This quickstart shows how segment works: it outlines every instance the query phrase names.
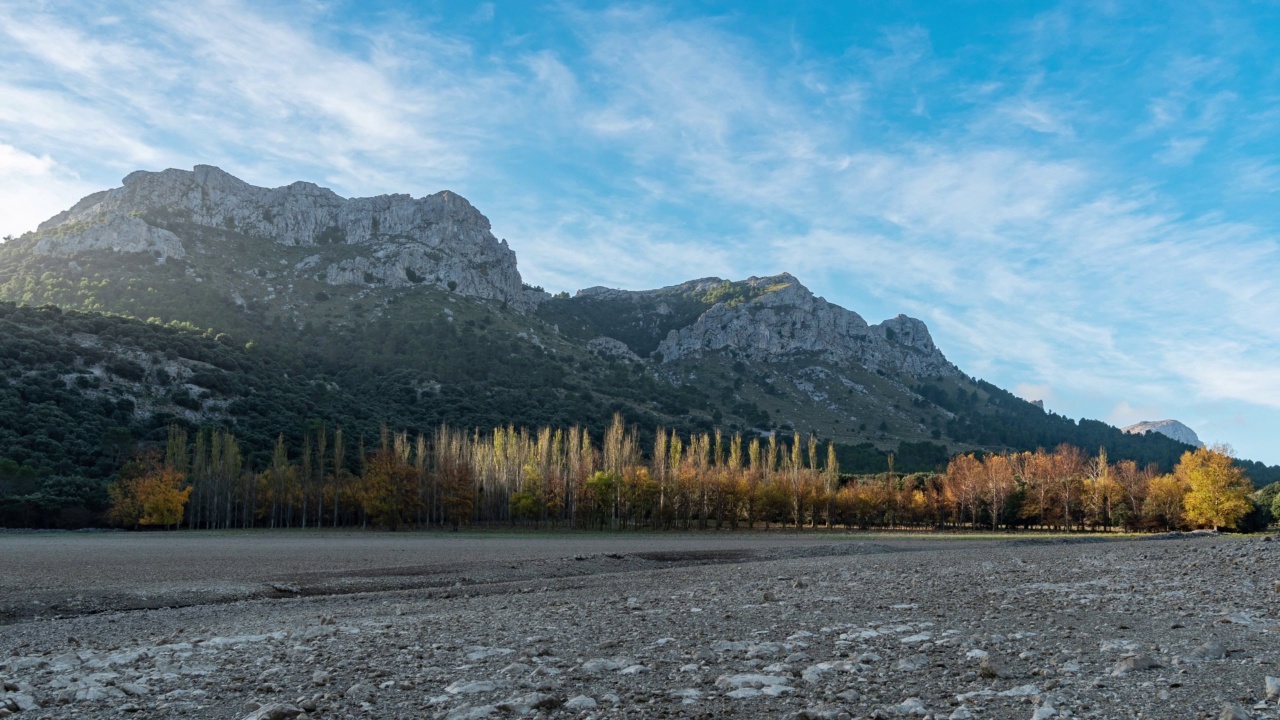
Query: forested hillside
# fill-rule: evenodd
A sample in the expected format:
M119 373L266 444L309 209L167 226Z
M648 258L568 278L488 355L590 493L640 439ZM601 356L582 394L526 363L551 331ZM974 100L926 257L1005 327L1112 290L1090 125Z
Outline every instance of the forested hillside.
M197 435L204 428L234 432L248 469L270 464L279 437L296 450L316 427L342 428L353 469L365 459L358 443L382 431L432 432L434 428L576 427L598 438L616 415L636 431L642 454L653 451L659 426L686 436L719 432L746 438L799 435L830 443L844 473L937 472L958 452L998 453L1068 445L1168 471L1189 447L1158 434L1128 435L1101 422L1060 417L962 372L935 347L923 322L903 316L870 325L853 311L831 304L786 273L737 281L708 278L646 292L595 288L554 297L522 282L512 249L491 234L488 220L461 197L445 192L417 199L402 195L347 200L307 182L271 189L253 187L215 168L200 165L192 171L133 172L120 188L93 194L26 235L0 243L0 301L0 350L0 490L8 524L45 522L42 507L76 506L81 520L93 516L105 498L102 488L139 450L161 442L171 423ZM1247 464L1255 483L1280 479L1280 469Z

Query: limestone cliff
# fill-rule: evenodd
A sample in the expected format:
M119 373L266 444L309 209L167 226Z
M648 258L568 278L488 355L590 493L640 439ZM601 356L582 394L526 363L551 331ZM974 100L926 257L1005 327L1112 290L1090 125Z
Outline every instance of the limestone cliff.
M424 283L445 287L464 295L503 300L520 309L532 306L537 298L524 291L514 252L491 233L489 221L465 199L447 190L417 199L402 194L347 199L307 181L271 189L253 186L215 167L200 164L191 171L134 172L125 178L121 187L89 196L40 226L34 252L63 257L94 250L154 254L160 261L187 255L181 235L183 227L212 228L258 240L292 246L316 246L317 252L305 270L331 285L359 284L401 287ZM325 252L335 246L346 246L348 253Z
M837 364L855 363L873 370L900 371L916 377L961 375L934 345L924 322L901 315L878 325L869 325L857 313L832 304L814 294L791 275L785 273L777 276L748 278L744 283L750 290L746 297L715 304L690 325L671 331L657 348L666 362L696 356L708 351L731 350L748 361L766 361L804 354Z
M1151 432L1157 432L1180 442L1202 448L1204 444L1199 438L1195 431L1181 422L1171 419L1156 421L1144 421L1121 428L1124 432L1132 434L1145 434Z

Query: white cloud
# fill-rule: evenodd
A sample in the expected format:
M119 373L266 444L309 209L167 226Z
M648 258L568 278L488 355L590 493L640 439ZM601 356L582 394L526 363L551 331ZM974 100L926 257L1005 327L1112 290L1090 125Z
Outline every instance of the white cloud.
M890 316L902 310L924 318L945 353L973 375L1021 381L1024 391L1052 388L1065 409L1086 400L1119 413L1200 400L1280 407L1280 301L1272 276L1280 261L1275 223L1185 213L1159 164L1216 163L1220 137L1250 98L1220 87L1232 64L1193 53L1158 59L1128 117L1106 116L1113 103L1060 84L1040 67L1056 50L1123 40L1106 23L1077 30L1071 11L1045 12L1028 27L1030 50L1001 60L1012 67L963 75L937 51L925 27L891 27L873 43L830 58L793 42L782 57L765 43L735 34L725 19L675 20L658 10L626 5L596 13L561 6L550 11L576 33L571 43L542 46L530 35L485 50L434 25L399 23L350 29L335 22L324 3L291 7L289 17L233 0L210 4L159 3L106 27L67 3L43 12L0 12L0 152L0 181L20 191L0 200L5 220L21 231L135 168L212 162L262 185L314 179L348 194L435 191L445 185L471 198L511 240L528 281L568 291L597 283L641 289L708 275L739 277L790 270L833 302ZM1274 157L1232 161L1229 175L1255 198L1277 188ZM1274 110L1252 107L1243 134L1274 125ZM1133 126L1132 136L1097 141L1097 127ZM484 5L464 26L495 19Z
M1167 419L1159 406L1146 404L1135 406L1126 401L1120 401L1107 415L1104 421L1114 426L1121 428L1144 421L1156 421Z
M1018 396L1029 401L1039 400L1046 404L1046 406L1050 405L1054 399L1054 395L1052 387L1046 384L1019 383L1013 387L1013 393Z
M1185 165L1194 160L1204 148L1208 139L1204 137L1181 137L1170 139L1163 150L1157 153L1155 157L1159 162L1169 165Z
M25 232L34 230L39 223L67 207L66 197L79 198L97 189L81 181L46 155L37 156L7 144L0 143L0 184L5 190L0 196L0 237L12 235L17 236Z

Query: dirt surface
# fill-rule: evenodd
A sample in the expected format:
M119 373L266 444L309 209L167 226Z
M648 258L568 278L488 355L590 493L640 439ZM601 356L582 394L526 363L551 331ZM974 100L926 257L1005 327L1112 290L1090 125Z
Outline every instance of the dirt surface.
M289 533L0 535L0 718L392 718L611 717L1012 718L1280 718L1280 543L1240 537L1191 537L1106 541L1003 540L779 533L567 535Z

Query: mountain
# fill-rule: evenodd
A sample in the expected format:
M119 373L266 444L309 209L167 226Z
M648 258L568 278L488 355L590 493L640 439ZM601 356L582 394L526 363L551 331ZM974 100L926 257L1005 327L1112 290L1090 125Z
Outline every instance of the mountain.
M1125 433L1143 435L1152 432L1159 433L1185 444L1204 448L1204 444L1199 438L1195 431L1177 420L1166 419L1157 421L1144 421L1121 428Z
M838 443L842 467L854 472L882 470L893 451L899 470L934 469L956 451L1048 448L1063 442L1169 468L1188 446L1160 435L1129 435L1097 421L1064 419L964 373L937 349L924 322L901 315L876 325L817 296L789 273L736 281L709 277L647 292L592 288L554 297L523 282L512 248L492 234L488 220L465 199L446 191L416 199L406 195L346 199L308 182L270 189L252 186L212 166L131 174L118 187L91 195L26 235L0 245L0 299L28 307L51 305L71 314L30 314L20 306L6 310L24 330L0 341L9 369L7 392L21 394L38 377L65 407L92 408L137 439L157 439L167 421L231 426L266 453L276 433L298 438L305 423L335 423L372 437L382 421L397 427L583 424L598 433L616 412L649 434L659 425L684 431L720 428L730 433L809 432ZM0 435L0 457L66 473L51 444L42 451ZM19 338L60 348L53 369Z

